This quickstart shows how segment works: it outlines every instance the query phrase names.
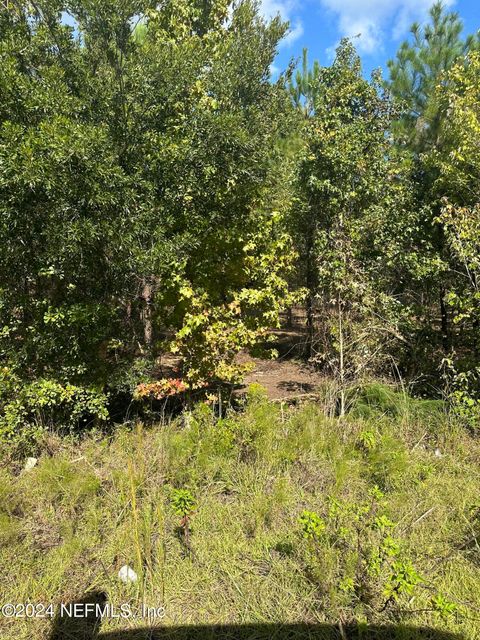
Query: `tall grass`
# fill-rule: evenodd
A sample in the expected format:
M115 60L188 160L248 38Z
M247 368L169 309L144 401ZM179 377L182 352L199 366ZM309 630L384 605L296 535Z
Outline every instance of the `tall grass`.
M150 428L120 428L112 437L88 436L81 440L58 440L55 456L45 452L36 468L26 473L1 469L0 500L0 560L3 570L0 592L1 601L63 602L76 598L93 589L105 590L110 602L165 606L165 624L277 621L286 622L404 623L452 631L469 639L480 638L480 585L478 556L480 475L480 443L450 421L440 405L415 400L400 392L379 385L357 391L349 414L340 421L315 402L298 407L269 403L259 387L252 388L242 411L229 410L220 419L210 407L200 403L185 417ZM393 523L402 559L408 559L422 580L413 592L382 610L384 574L365 581L373 593L360 596L350 584L356 552L339 541L348 515L361 506L375 486L384 493L378 513ZM190 553L186 553L179 533L179 518L168 502L174 489L189 489L197 504L191 520ZM0 637L22 640L48 637L49 620L0 620ZM318 537L314 553L302 534L299 518L304 511L314 512L326 523L325 536ZM116 576L123 564L133 566L140 576L139 584L123 585ZM367 558L377 547L369 524L359 538ZM436 593L453 605L453 612L441 612L431 604ZM333 500L347 506L338 522L328 514ZM106 631L125 627L125 622L109 619L101 627ZM129 626L144 625L145 620L130 620Z

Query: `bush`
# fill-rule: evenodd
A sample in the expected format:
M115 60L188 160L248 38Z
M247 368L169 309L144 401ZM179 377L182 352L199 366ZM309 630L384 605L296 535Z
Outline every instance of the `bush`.
M54 427L66 431L72 431L93 422L104 422L109 419L106 394L96 390L68 384L62 384L54 380L41 378L34 382L24 384L18 377L3 370L3 379L6 383L0 391L0 398L3 402L0 408L0 442L24 450L31 448L40 437L44 430Z
M365 502L351 502L330 498L323 518L315 512L304 511L299 520L303 535L309 543L305 551L305 560L307 569L316 580L326 581L323 590L328 594L328 582L335 584L335 590L347 604L352 598L369 607L384 609L390 604L402 599L405 595L412 596L414 588L420 580L409 560L402 553L402 543L394 537L395 525L386 514L384 496L378 488L374 486ZM326 569L330 574L326 576L321 575Z

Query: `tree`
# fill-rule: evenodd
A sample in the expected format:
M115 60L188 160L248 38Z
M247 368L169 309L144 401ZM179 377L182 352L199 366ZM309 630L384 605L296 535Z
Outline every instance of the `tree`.
M302 67L295 72L294 80L290 79L289 86L289 90L296 108L302 111L307 118L314 114L315 105L318 89L318 81L320 73L320 67L319 62L315 60L311 69L309 68L308 59L308 50L304 47L302 55Z
M443 114L440 108L436 86L456 60L470 50L478 48L480 41L478 34L462 39L463 24L457 12L447 12L442 2L437 2L430 8L430 22L422 27L416 23L411 26L412 42L405 41L400 47L395 59L389 61L390 79L387 86L404 111L394 125L393 130L397 144L412 167L412 179L416 189L418 205L425 212L419 235L429 239L426 259L430 259L432 277L425 279L419 303L422 307L429 306L439 308L441 341L444 354L450 350L452 338L446 295L448 284L450 255L442 227L437 221L440 205L433 188L437 173L435 168L425 163L421 155L432 149L442 150L441 130ZM425 333L431 332L419 323L418 332L420 342L424 342ZM424 357L433 362L438 359L430 353ZM434 256L430 250L430 244L434 249ZM426 323L431 327L429 318Z
M449 285L446 297L456 331L455 350L449 354L449 367L454 373L453 382L455 390L454 399L464 415L476 421L480 415L480 369L478 365L480 350L480 162L478 154L480 143L480 54L472 51L467 57L457 62L436 89L436 97L442 116L440 134L442 138L442 150L433 149L428 156L428 162L439 173L434 186L442 205L438 221L442 228L451 255Z
M184 379L192 386L214 379L234 376L233 358L240 349L253 346L277 320L288 293L285 275L291 261L290 245L282 224L289 197L283 184L279 186L280 139L288 128L292 110L283 83L270 84L269 69L286 26L278 18L267 24L260 18L255 2L240 1L227 21L228 1L167 0L159 6L138 0L74 0L67 4L54 0L31 3L15 2L0 13L0 363L7 369L17 394L38 379L54 381L64 390L72 384L79 398L84 388L98 392L134 386L154 373L159 355L172 348L182 358ZM27 421L31 402L24 393L20 399ZM75 31L61 20L65 10L75 20ZM133 33L139 20L143 26L141 38Z
M456 309L455 324L466 320L474 330L471 345L477 356L480 346L479 322L480 318L480 293L479 289L480 267L480 160L478 156L480 141L480 53L472 52L464 59L458 62L448 73L446 80L437 86L437 99L443 116L441 134L444 145L441 151L433 150L427 159L438 171L435 188L442 201L442 209L439 221L444 228L446 239L455 258L455 287L457 293L450 292L450 302ZM464 338L466 326L462 331Z
M398 141L419 152L430 146L439 144L438 136L441 117L435 89L442 74L452 66L456 60L470 50L478 47L480 42L479 34L462 39L463 24L457 12L447 12L442 2L435 2L429 11L430 23L422 26L415 22L411 27L412 42L403 41L394 59L387 62L390 73L390 80L386 83L393 96L404 104L404 112L398 122L395 133Z
M363 78L359 58L350 42L342 41L332 65L318 70L313 114L305 124L306 148L299 172L300 203L296 211L297 245L306 266L306 282L310 303L315 299L323 301L323 324L326 332L323 346L312 345L312 358L337 373L340 389L340 414L346 411L346 383L372 365L380 350L379 341L392 332L391 318L395 305L389 294L385 247L380 247L376 237L382 235L388 211L400 211L404 199L402 183L395 174L398 168L390 159L392 147L387 135L395 111L391 100L383 94L377 76L370 82ZM310 330L313 335L313 319L309 317Z

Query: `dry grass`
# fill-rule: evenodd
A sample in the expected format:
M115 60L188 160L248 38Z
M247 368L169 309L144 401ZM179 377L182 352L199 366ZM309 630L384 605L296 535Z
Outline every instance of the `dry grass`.
M217 420L207 405L198 406L189 417L152 428L120 428L112 438L93 433L80 440L49 442L54 455L44 454L33 471L17 473L6 467L0 477L0 560L2 568L0 601L58 603L77 599L89 590L105 590L111 604L165 606L166 616L162 625L273 622L336 623L340 620L421 625L452 631L469 640L480 638L479 510L480 480L480 443L449 423L441 413L390 413L378 407L343 421L326 417L316 404L291 409L266 402L257 389L244 413ZM327 494L353 504L360 502L375 483L385 490L386 512L397 525L395 533L424 581L414 596L387 610L346 598L338 584L339 566L333 548L326 543L321 552L321 579L313 577L297 518L304 508L325 514ZM196 498L197 508L192 521L191 548L186 548L168 498L173 487L188 487ZM22 640L48 638L50 620L0 619L0 638ZM443 618L429 606L433 589L458 606L457 614ZM102 631L144 626L145 620L105 620ZM124 585L116 576L123 564L132 566L140 577L136 584ZM361 445L364 432L375 435L375 451L366 452ZM438 446L443 457L434 454Z

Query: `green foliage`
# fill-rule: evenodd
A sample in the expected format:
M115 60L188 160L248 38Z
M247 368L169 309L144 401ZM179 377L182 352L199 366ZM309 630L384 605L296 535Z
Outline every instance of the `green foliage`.
M100 489L100 480L97 475L90 470L77 466L63 457L43 459L37 468L31 472L35 480L38 500L50 502L71 510L87 506Z
M412 400L404 394L387 385L379 383L373 383L362 386L359 390L354 392L352 401L354 413L367 417L373 412L383 413L387 415L398 416L403 414L408 409L407 404Z
M454 603L448 601L445 597L440 594L432 598L432 604L435 610L439 613L442 618L447 618L454 614L458 610L458 606Z
M480 276L480 191L479 187L480 167L478 156L478 147L480 140L480 118L478 110L480 95L480 54L472 51L468 57L458 61L443 78L436 91L436 97L440 106L442 117L441 129L442 147L431 151L426 158L427 165L438 173L434 188L441 200L441 209L436 222L441 226L449 253L449 276L446 298L456 338L451 347L451 351L443 362L447 385L446 389L455 410L471 428L478 428L480 393L478 355L480 347L480 294L478 285Z
M106 436L94 432L81 439L51 437L35 468L17 473L18 467L9 463L0 473L0 559L5 569L4 598L20 602L27 591L32 601L69 600L71 593L84 589L85 575L96 576L99 588L108 590L110 601L125 598L135 607L147 602L161 602L177 617L189 607L203 607L202 624L213 624L223 614L236 623L244 616L287 621L294 610L296 621L322 616L326 624L336 625L341 616L360 626L426 628L474 637L480 629L474 612L479 597L478 572L474 535L478 537L478 439L464 430L450 428L447 415L437 414L435 431L420 417L407 421L404 416L377 414L367 421L347 415L342 420L327 418L315 402L279 411L276 403L252 401L243 411L220 417L204 402L177 418L151 428L125 426ZM407 457L408 471L384 493L374 486L372 461L358 441L362 432L374 432L377 444L388 434L395 435ZM15 627L20 638L43 638L51 623L33 628L29 619L19 620ZM115 577L123 563L133 567L141 578L137 586L127 589ZM103 621L104 633L124 628L122 621ZM437 459L433 449L441 443L446 455ZM186 513L195 526L194 534L187 538L191 522L183 520ZM255 600L245 599L245 593L257 593ZM138 620L133 627L144 628L144 620ZM177 511L171 497L178 496ZM425 475L427 465L435 470Z
M321 69L318 61L314 60L312 69L309 69L308 62L308 50L304 47L302 57L302 68L297 70L294 77L294 81L290 80L289 89L295 106L302 111L306 117L310 117L314 113L319 90L320 90L319 79L321 73Z
M448 354L476 404L474 382L479 346L478 76L478 37L463 38L461 18L437 3L431 8L429 24L412 26L412 39L400 47L386 84L377 71L366 81L353 45L344 39L331 66L310 65L305 51L300 69L271 82L270 68L287 27L279 18L266 22L254 0L238 2L169 0L160 6L128 1L113 11L110 0L78 1L69 7L47 0L39 7L20 0L0 13L0 318L0 439L31 445L42 428L58 425L69 428L108 420L107 407L129 396L150 401L190 392L220 381L239 384L245 372L236 355L270 341L270 330L279 328L281 311L306 294L308 336L305 356L336 379L339 414L348 411L351 385L371 374L387 375L396 367L404 378L418 378L424 389L437 384L439 362ZM158 380L160 358L167 353L178 358L178 376ZM67 9L76 29L67 26L62 17ZM322 327L316 326L315 313L321 307Z
M283 165L279 139L287 134L294 115L283 84L270 84L269 69L286 26L277 19L265 24L254 2L239 2L226 21L227 3L222 0L206 3L172 0L154 9L147 3L127 2L113 9L109 0L81 1L67 7L77 30L62 23L62 7L52 0L46 0L40 8L22 1L1 12L0 21L0 264L0 365L12 370L26 388L40 379L54 386L55 404L68 405L61 389L75 388L74 396L87 396L71 403L90 407L94 401L91 390L114 394L150 380L156 357L172 349L181 359L182 377L193 387L214 379L238 380L235 354L254 345L279 323L279 312L289 301L286 276L291 268L293 253L283 220L289 205L289 168ZM22 428L13 396L0 409L1 419L17 431ZM148 364L140 372L135 361L139 357ZM96 406L91 413L104 419L103 409Z
M374 446L368 452L369 466L372 480L380 485L385 490L390 489L403 481L406 475L408 467L408 458L405 449L395 436L383 435Z
M364 431L359 435L359 440L361 445L366 451L370 451L375 448L376 444L376 437L374 432L370 431Z
M309 65L305 50L301 68L272 83L270 68L287 27L280 19L264 22L256 2L170 0L158 7L129 1L113 12L110 0L79 1L66 8L48 0L40 7L17 1L0 15L0 303L0 439L32 444L40 429L57 424L68 429L109 419L107 408L130 395L152 401L197 390L217 381L240 382L245 372L236 356L270 340L270 330L279 328L281 311L306 293L308 335L306 356L336 380L339 414L347 413L352 383L374 373L388 375L395 366L406 379L420 374L421 384L435 385L440 361L450 350L457 372L468 374L478 357L478 53L478 38L462 39L460 18L437 3L431 9L429 25L412 27L413 41L403 44L390 67L388 92L378 72L366 81L353 45L344 39L331 66ZM167 353L178 358L176 377L159 379L159 358ZM61 18L66 9L77 26L72 30ZM314 326L317 307L322 308L322 327Z
M325 553L324 544L320 544L321 540L329 541L329 552L333 554L339 588L347 598L357 597L361 602L370 606L380 606L384 597L383 608L405 595L412 595L415 586L420 580L409 560L401 559L401 544L392 536L395 525L382 510L385 506L384 495L377 487L373 487L367 500L359 503L347 502L333 498L329 499L326 522L314 512L305 511L300 518L304 537L316 543L313 553L307 561L313 571L317 570L320 578L323 559L320 556Z
M265 388L261 384L257 383L252 383L247 387L246 397L246 401L248 406L259 405L265 405L268 399L267 393Z
M188 489L174 489L171 494L170 499L173 510L181 518L180 523L180 527L183 532L184 542L188 550L190 546L190 521L196 507L194 497Z
M325 524L322 518L315 512L307 511L303 511L299 519L299 523L302 529L303 537L309 539L314 540L320 538L321 534L325 529Z
M360 60L350 42L343 40L330 67L317 67L308 82L312 92L313 107L304 127L305 149L301 157L298 178L298 199L292 214L292 224L299 254L302 262L300 268L308 291L307 308L311 360L335 376L341 389L340 412L345 413L345 392L348 381L384 367L390 348L396 344L404 308L392 294L397 279L398 259L411 244L407 234L399 230L393 219L408 217L410 197L409 186L401 166L396 160L388 131L397 112L389 96L382 91L380 77L375 74L370 82L363 77ZM315 333L313 308L323 308L321 332Z
M68 432L93 422L100 424L108 419L107 397L100 391L70 384L63 385L53 380L40 378L28 384L24 384L21 379L5 367L0 374L0 398L3 402L0 414L0 441L12 445L19 451L34 446L46 428L56 427Z
M415 593L415 587L422 580L412 565L409 561L401 561L399 562L394 562L392 566L392 571L384 591L384 595L387 597L388 601L397 601L402 595L411 596Z
M470 50L478 47L480 43L478 36L469 36L464 42L462 38L463 24L458 14L447 10L442 2L438 1L433 4L429 11L430 22L425 25L414 23L411 27L412 42L404 41L397 52L395 59L388 62L390 79L387 85L392 94L403 104L404 112L398 123L396 134L398 139L421 151L431 145L437 145L440 128L443 118L439 111L439 104L436 87L442 76L458 59Z
M408 305L410 318L404 325L404 336L410 345L400 363L410 374L418 373L430 385L435 385L442 358L452 350L464 350L465 338L473 338L458 331L454 324L464 311L468 317L468 302L464 293L468 288L469 278L464 276L465 267L464 256L458 254L459 245L464 245L463 234L468 228L475 234L475 205L461 212L461 194L465 194L465 183L458 174L447 188L447 166L459 163L457 152L462 138L472 140L471 117L463 119L466 103L459 107L455 117L453 94L462 91L461 75L469 76L468 65L463 58L467 54L474 56L480 42L478 34L462 38L463 24L458 13L449 11L441 1L431 6L428 24L411 26L411 39L402 44L394 60L389 61L390 78L386 85L403 111L392 127L397 150L409 172L416 208L423 211L413 229L414 253L406 263L413 263L414 269L403 273L399 295ZM447 131L457 130L455 141ZM475 99L471 94L467 101L474 105ZM470 170L464 164L464 177ZM451 198L450 205L445 200L445 196ZM474 247L470 243L469 254Z
M377 72L367 81L353 45L344 39L331 66L309 65L306 49L298 72L272 83L270 69L286 27L279 18L265 22L255 0L167 0L157 5L134 1L78 0L67 5L50 0L38 4L18 0L0 10L0 443L21 458L34 448L41 460L31 470L16 462L0 470L0 548L3 566L15 568L3 583L9 600L56 601L89 581L106 581L113 602L122 595L109 578L123 561L137 566L143 595L168 604L172 619L196 609L210 619L277 619L340 620L396 623L406 614L421 626L434 624L476 637L480 631L474 619L459 620L464 610L478 608L478 441L480 414L480 119L479 37L463 39L459 16L434 3L427 26L413 25L411 42L402 44L385 83ZM193 392L219 382L240 383L245 370L236 356L271 341L270 331L280 327L280 312L307 293L307 357L331 376L328 418L318 403L301 407L269 402L265 388L250 385L240 413L206 390L203 402L192 405ZM170 396L188 399L188 409L156 430L122 428L110 436L73 437L79 429L111 420L109 409L122 399L164 404ZM408 396L411 379L450 403ZM373 372L386 381L393 368L407 388L369 381ZM165 354L178 370L172 378L163 371ZM197 530L191 555L190 524L194 513ZM64 23L64 11L75 20L75 30ZM173 532L184 542L183 549L171 539Z
M446 395L454 414L463 425L477 432L480 424L480 366L469 368L465 371L458 371L452 359L446 357L443 362L443 375L445 383Z
M193 513L195 509L195 501L191 492L187 489L174 489L172 491L170 499L172 507L175 513L182 518L189 518Z
M404 389L398 389L393 386L378 382L371 382L352 389L349 394L350 411L355 417L374 418L380 415L409 419L418 419L435 421L446 409L445 404L439 400L429 400L411 397Z

